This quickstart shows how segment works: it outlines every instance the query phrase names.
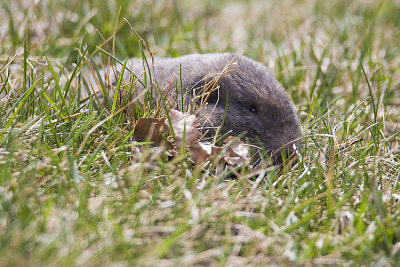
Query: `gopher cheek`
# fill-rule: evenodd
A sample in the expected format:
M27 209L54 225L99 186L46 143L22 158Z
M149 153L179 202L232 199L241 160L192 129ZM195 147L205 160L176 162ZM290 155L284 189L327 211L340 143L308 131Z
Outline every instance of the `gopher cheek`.
M224 111L223 111L217 106L210 104L208 104L201 108L200 109L197 117L199 118L199 122L205 125L214 126L220 126L223 120L224 116Z

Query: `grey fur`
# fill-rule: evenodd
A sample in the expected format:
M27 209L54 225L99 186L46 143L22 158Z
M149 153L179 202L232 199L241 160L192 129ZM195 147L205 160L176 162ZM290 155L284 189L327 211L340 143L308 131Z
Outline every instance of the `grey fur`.
M232 135L239 135L244 132L252 144L264 146L267 152L271 153L299 137L300 123L294 107L289 100L285 92L273 75L266 67L246 57L234 54L194 54L176 58L156 58L154 62L154 74L160 88L167 88L172 80L176 83L182 83L184 89L189 88L189 97L193 98L201 93L205 83L220 75L218 89L213 92L208 100L208 104L201 109L198 115L206 126L219 126L223 122L227 96L229 101L227 115L220 133L231 131ZM143 72L143 63L141 59L130 59L128 66L136 76L141 76ZM293 149L293 143L284 149L286 153L291 153ZM220 76L223 71L233 59L233 63L229 67L229 71ZM125 81L129 80L130 73L125 71ZM280 162L280 155L274 157L275 162ZM115 83L115 78L110 77L111 83ZM180 68L182 72L182 81L180 81Z

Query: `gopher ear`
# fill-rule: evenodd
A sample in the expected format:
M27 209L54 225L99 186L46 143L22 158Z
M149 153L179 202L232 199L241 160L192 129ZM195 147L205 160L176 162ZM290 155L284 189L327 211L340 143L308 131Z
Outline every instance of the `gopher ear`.
M216 87L205 91L204 95L204 99L206 102L213 103L217 103L220 99L221 98L219 89L220 88Z
M203 78L192 87L192 97L196 99L196 101L203 103L207 102L212 103L217 103L219 98L220 98L219 85L215 84L215 80L213 79L205 79Z

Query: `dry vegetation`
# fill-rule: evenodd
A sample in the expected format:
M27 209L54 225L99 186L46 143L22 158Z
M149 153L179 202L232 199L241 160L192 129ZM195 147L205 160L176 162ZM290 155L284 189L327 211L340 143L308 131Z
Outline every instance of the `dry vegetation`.
M356 265L396 266L400 259L399 183L400 171L399 143L400 99L400 2L396 0L335 0L229 1L69 0L0 0L0 266L82 265L153 266L196 265L200 266L335 265L351 266ZM147 100L137 105L136 117L127 120L123 112L111 116L91 99L85 108L80 105L78 94L82 69L114 62L110 55L122 61L127 57L139 57L148 52L123 18L128 20L156 56L177 56L189 53L224 52L229 51L243 54L268 66L287 90L300 114L305 140L297 162L280 171L273 168L252 169L249 165L234 167L210 163L194 165L187 151L182 150L171 159L163 148L133 141L135 123L141 117L164 117L166 112L156 112L157 103Z

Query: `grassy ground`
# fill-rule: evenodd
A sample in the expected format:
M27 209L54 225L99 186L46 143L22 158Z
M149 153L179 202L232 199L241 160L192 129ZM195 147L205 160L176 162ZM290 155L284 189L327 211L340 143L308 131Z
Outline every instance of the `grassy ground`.
M44 0L40 1L0 0L0 266L79 265L109 265L122 266L143 265L170 266L175 264L230 266L259 265L359 265L396 266L400 260L399 181L400 174L399 137L400 105L400 1L345 0L215 1ZM106 112L86 112L80 108L78 96L81 67L88 68L87 55L95 62L109 58L99 47L121 59L141 55L142 48L137 37L122 18L127 18L156 56L177 56L189 53L234 51L262 62L272 70L291 96L299 112L306 140L298 162L282 172L273 171L192 166L185 153L171 161L159 150L135 145L130 139L134 123L120 113L110 118ZM154 117L154 107L141 107L140 116ZM228 179L235 172L238 179ZM68 78L70 82L58 83Z

